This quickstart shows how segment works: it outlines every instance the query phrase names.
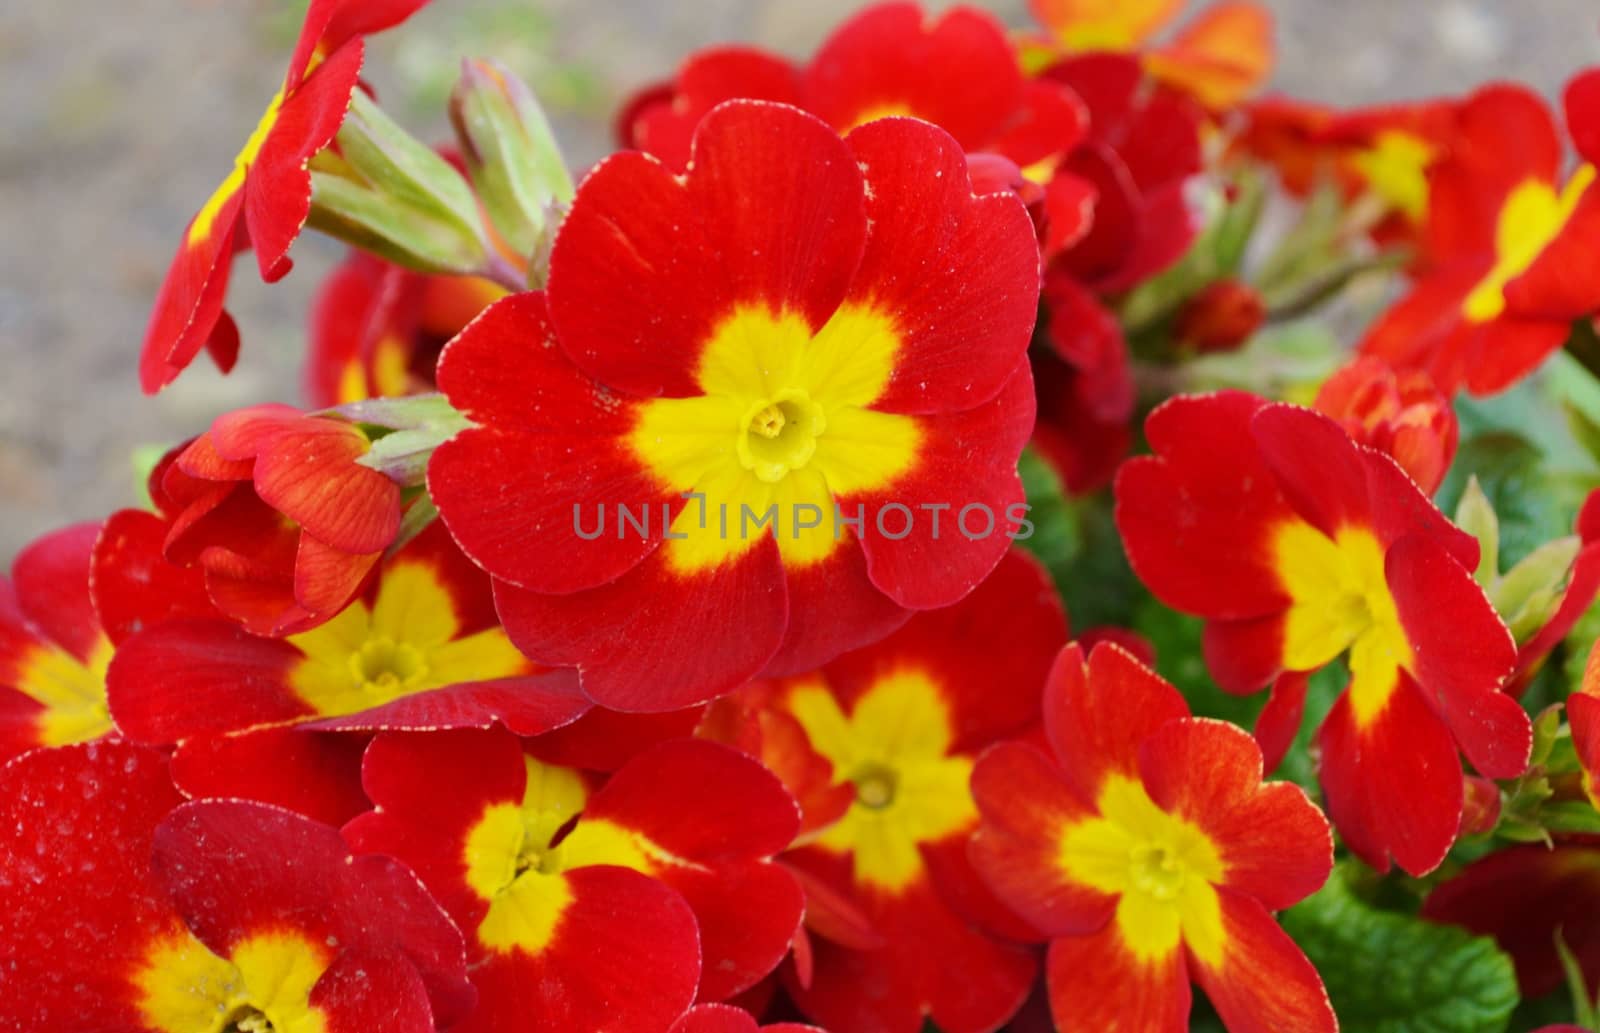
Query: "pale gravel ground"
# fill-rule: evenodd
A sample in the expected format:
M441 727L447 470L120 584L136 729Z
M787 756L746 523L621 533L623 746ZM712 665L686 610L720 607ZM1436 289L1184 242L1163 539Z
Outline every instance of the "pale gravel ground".
M294 26L283 0L4 0L0 13L0 561L38 533L71 520L95 518L133 498L132 445L177 440L202 428L221 410L268 399L294 401L305 298L339 250L316 240L301 243L296 273L270 290L241 262L230 301L245 336L244 361L228 379L198 365L176 387L153 401L139 395L132 370L150 299L184 222L219 180L280 77ZM461 54L504 55L551 99L573 162L585 164L605 152L608 114L631 87L668 72L688 49L718 40L746 39L801 55L861 0L524 0L437 0L429 10L375 47L368 74L413 126L434 134L442 128L437 99ZM1572 69L1600 59L1600 17L1591 0L1266 0L1279 18L1280 67L1275 86L1285 92L1343 104L1462 90L1492 77L1523 79L1552 94ZM1023 0L988 0L983 5L1021 25Z

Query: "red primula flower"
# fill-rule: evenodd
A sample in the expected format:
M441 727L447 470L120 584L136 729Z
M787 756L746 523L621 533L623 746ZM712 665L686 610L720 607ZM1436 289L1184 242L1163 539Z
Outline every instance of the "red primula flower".
M1026 353L1038 297L1038 254L1029 217L1013 195L972 195L962 151L944 131L911 119L881 119L842 138L814 117L770 102L729 102L700 123L691 170L682 178L636 152L608 158L584 181L552 251L548 297L530 293L499 301L446 348L438 370L441 389L476 424L439 448L429 468L429 490L461 548L496 578L496 605L514 641L539 663L579 667L590 698L618 710L671 710L716 697L756 675L799 672L884 634L916 610L957 602L998 563L1022 509L1016 462L1034 416Z
M1514 961L1523 996L1534 999L1562 987L1566 979L1556 944L1557 934L1580 964L1586 986L1600 984L1600 846L1573 843L1550 846L1539 844L1511 846L1474 861L1458 875L1435 888L1423 904L1423 917L1464 927L1478 934L1492 936Z
M1173 264L1188 250L1197 229L1185 197L1186 184L1202 167L1201 140L1202 114L1191 98L1171 89L1152 85L1136 58L1112 53L1093 53L1057 61L1040 71L1040 79L1064 86L1080 97L1089 114L1089 132L1080 140L1067 141L1028 171L1044 184L1047 232L1043 244L1053 267L1069 272L1086 287L1102 295L1124 292Z
M1174 399L1151 413L1145 428L1155 455L1125 463L1116 483L1117 521L1133 568L1161 602L1207 619L1204 655L1215 678L1227 690L1251 693L1288 671L1279 689L1303 694L1304 676L1348 651L1351 681L1319 731L1320 775L1331 817L1353 852L1384 870L1391 856L1412 875L1437 866L1458 834L1464 792L1459 750L1484 777L1512 778L1526 767L1531 747L1530 717L1501 687L1517 659L1513 638L1472 576L1479 556L1476 540L1448 523L1390 457L1354 442L1331 420L1313 411L1236 392Z
M310 352L304 374L305 391L311 405L329 407L376 397L394 397L434 390L437 358L444 345L493 301L508 294L505 288L483 278L421 274L407 270L365 253L353 250L322 284L312 310Z
M1379 359L1359 356L1327 379L1318 392L1312 407L1334 419L1354 440L1391 456L1428 496L1433 494L1445 477L1456 451L1459 437L1458 421L1449 400L1422 370L1397 372Z
M0 1028L73 1033L113 1030L149 1033L209 1033L218 1029L422 1033L450 1024L472 1005L461 936L411 872L387 857L351 857L336 830L271 807L234 800L183 803L169 781L162 753L126 744L104 743L33 752L8 765L0 775L0 902L8 919L0 931L0 964L7 992L0 994Z
M1102 299L1127 291L1177 262L1191 245L1197 227L1184 197L1187 181L1201 168L1201 112L1189 97L1151 83L1136 59L1127 55L1097 53L1053 62L1040 73L1080 95L1089 112L1090 132L1029 169L1043 184L1044 231L1042 242L1048 265L1044 285L1043 341L1031 353L1039 413L1033 443L1074 494L1087 493L1108 483L1131 444L1135 394L1127 345L1119 322Z
M152 496L171 521L164 552L170 562L203 569L208 592L217 608L255 634L282 635L313 628L343 610L398 533L402 508L400 486L382 473L357 462L372 446L360 428L339 420L308 415L287 406L268 403L219 416L209 431L174 453L151 477Z
M718 47L692 55L671 82L648 88L626 106L617 126L623 144L655 155L677 169L689 160L692 135L701 118L721 102L741 98L782 102L810 111L842 133L885 116L912 116L941 126L967 151L996 151L1024 168L1076 143L1083 133L1084 113L1075 97L1055 84L1025 80L1004 26L986 11L959 5L936 16L927 15L916 2L889 2L870 5L836 29L807 65L798 68L782 57L750 47Z
M134 630L177 615L207 613L210 609L197 575L168 565L160 556L161 521L153 515L130 510L113 515L104 525L89 523L61 529L32 542L15 557L10 581L0 575L0 762L35 746L56 746L96 739L112 731L105 677L115 647Z
M575 769L542 763L525 754L516 738L499 730L378 736L363 765L365 786L377 809L350 822L344 834L360 850L392 854L416 871L464 931L479 1005L457 1029L465 1033L519 1029L572 1033L602 1029L628 1033L665 1030L696 998L722 1000L755 984L780 962L800 921L803 898L793 879L768 859L788 844L796 829L796 806L777 780L752 760L722 745L689 739L668 742L641 753L599 785Z
M696 1006L682 1016L671 1028L669 1033L827 1033L817 1027L798 1023L779 1023L762 1026L747 1012L727 1004L708 1004Z
M233 256L238 250L254 250L263 280L274 283L288 272L292 263L286 254L309 216L311 201L310 158L334 140L361 72L365 36L402 22L427 0L312 0L283 83L233 163L233 169L190 222L159 291L146 332L140 360L140 383L147 394L156 392L174 380L205 347L225 372L232 368L240 344L237 328L223 307Z
M1187 93L1214 111L1232 107L1260 87L1270 74L1274 58L1272 17L1266 8L1250 2L1221 2L1210 5L1166 44L1150 45L1149 39L1176 17L1186 0L1030 0L1030 8L1048 34L1027 40L1026 59L1031 66L1047 63L1059 53L1136 53L1147 73L1162 83Z
M1368 332L1361 349L1400 368L1424 368L1447 394L1463 387L1480 396L1502 390L1529 373L1566 340L1572 322L1600 311L1600 272L1589 244L1600 231L1600 197L1593 162L1600 158L1600 74L1600 70L1574 80L1566 94L1567 123L1583 162L1563 178L1564 144L1543 99L1520 86L1487 86L1464 102L1457 116L1461 126L1451 152L1429 172L1428 271Z
M122 731L137 742L164 743L272 724L311 722L315 727L364 729L487 726L498 720L519 733L533 734L566 724L589 708L568 672L542 672L518 651L495 621L487 578L463 557L440 525L433 524L385 562L362 595L320 627L281 639L257 637L223 620L172 620L138 633L121 645L107 675L111 708Z
M1426 225L1430 204L1429 169L1451 151L1458 128L1455 101L1427 100L1343 110L1282 97L1270 97L1249 105L1244 112L1246 122L1230 146L1274 166L1285 189L1295 196L1306 196L1321 183L1333 181L1349 203L1366 196L1380 203L1382 213L1369 232L1380 243L1415 243ZM1466 120L1463 130L1473 130L1473 120Z
M1087 660L1075 644L1063 651L1045 688L1044 715L1049 754L1028 742L996 745L979 759L971 781L982 823L972 840L972 861L993 890L1050 941L1046 980L1057 1030L1096 1033L1109 1029L1186 1030L1193 979L1199 983L1229 1030L1332 1031L1338 1026L1319 976L1296 944L1276 924L1269 912L1291 906L1322 886L1332 869L1333 843L1327 820L1292 783L1262 783L1262 755L1250 735L1224 722L1193 717L1178 691L1113 644L1097 646Z
M1050 662L1066 639L1066 622L1047 574L1027 555L1014 551L967 599L947 609L920 614L883 641L840 658L812 674L750 689L760 703L760 755L791 784L805 811L805 833L781 859L801 876L808 890L808 936L796 945L797 964L784 972L788 992L802 1011L828 1028L917 1033L926 1018L948 1033L994 1030L1021 1006L1037 969L1031 954L982 931L1024 932L981 887L966 858L966 840L978 820L966 785L977 753L1001 737L1022 733L1038 721L1038 694Z

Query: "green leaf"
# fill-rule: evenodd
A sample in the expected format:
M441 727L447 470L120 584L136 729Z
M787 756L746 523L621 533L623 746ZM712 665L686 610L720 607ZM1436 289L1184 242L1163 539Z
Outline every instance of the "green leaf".
M1354 893L1346 866L1336 870L1322 891L1281 915L1284 928L1304 949L1323 977L1344 1033L1503 1033L1519 997L1511 959L1487 937L1476 937L1459 928L1430 923L1409 914L1379 910Z
M1545 804L1539 811L1539 816L1545 828L1555 834L1571 834L1600 835L1600 813L1586 801L1571 800Z
M1077 524L1079 545L1070 563L1051 571L1066 602L1072 628L1077 632L1101 625L1131 626L1138 608L1149 595L1131 569L1113 520L1111 502L1107 494L1070 502Z

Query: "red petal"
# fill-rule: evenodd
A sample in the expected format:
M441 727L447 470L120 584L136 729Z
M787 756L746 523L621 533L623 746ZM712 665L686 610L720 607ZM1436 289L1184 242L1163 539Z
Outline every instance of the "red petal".
M1004 736L1016 734L1039 721L1041 692L1052 665L1067 639L1066 617L1047 571L1029 555L1014 547L1003 556L992 574L959 603L943 609L919 612L901 629L877 643L845 655L827 665L825 672L829 686L847 710L886 676L909 669L923 671L937 685L941 701L950 716L953 752L974 752ZM996 653L992 644L1004 641L1007 649Z
M847 130L886 109L934 123L949 132L965 149L981 149L991 144L1024 101L1024 81L1004 27L991 14L969 7L957 7L939 15L925 15L918 3L885 2L872 5L841 25L821 46L805 73L804 84L808 106L840 130Z
M866 231L861 173L838 135L817 118L768 102L732 101L709 113L697 129L689 174L682 182L651 158L625 153L602 162L582 183L551 257L549 300L561 346L577 365L605 385L643 396L700 394L694 373L703 347L737 305L799 314L813 329L820 328L839 306L861 257Z
M776 542L767 539L734 561L692 577L673 574L658 552L611 584L566 596L537 595L500 581L495 584L496 604L510 637L525 654L544 665L579 667L584 692L599 705L627 712L656 713L682 709L722 695L758 674L776 652L786 627L788 608Z
M1591 68L1573 77L1567 84L1563 93L1563 104L1569 133L1580 156L1588 163L1600 165L1600 68Z
M143 1029L145 1025L132 979L143 965L151 942L183 929L163 889L150 872L151 841L156 823L182 800L167 778L165 759L158 752L122 743L100 743L31 752L0 770L0 905L7 919L0 929L0 956L6 957L8 991L0 996L0 1026L14 1030Z
M971 838L970 853L973 864L997 896L1045 937L1085 935L1099 930L1110 920L1116 905L1116 897L1071 881L1060 859L1060 838L1068 825L1093 817L1096 811L1078 799L1050 760L1037 748L1021 742L999 743L983 754L972 773L972 791L983 821Z
M364 60L362 42L356 41L323 51L327 56L304 80L287 93L257 155L247 171L244 189L245 219L262 278L270 284L288 272L287 252L307 220L311 204L311 179L306 162L331 142L343 121Z
M168 525L160 518L145 511L129 509L113 513L106 521L95 546L92 558L91 591L96 609L110 638L117 643L143 628L177 617L216 617L216 611L206 593L202 571L169 563L162 554Z
M90 559L101 525L97 523L81 523L57 530L32 541L15 556L12 569L17 604L25 618L51 641L61 646L82 662L88 663L106 639L90 596Z
M631 114L622 120L624 143L655 155L674 169L681 169L688 163L693 132L704 115L721 102L738 98L773 101L801 106L799 72L788 59L754 48L738 46L711 47L691 55L679 71L677 78L656 96L637 102Z
M1174 950L1167 957L1143 963L1132 954L1114 921L1092 935L1057 938L1051 942L1046 963L1046 979L1052 1013L1059 1033L1104 1033L1108 1030L1127 1029L1150 1033L1186 1033L1192 993L1182 950Z
M1383 709L1363 728L1355 719L1348 691L1340 697L1317 735L1321 752L1320 775L1329 816L1350 849L1374 868L1387 872L1390 855L1409 875L1424 875L1439 865L1456 838L1463 808L1464 787L1456 746L1446 725L1438 718L1410 677L1401 672Z
M1588 986L1600 978L1600 870L1600 850L1588 845L1564 844L1551 848L1541 845L1510 846L1471 863L1460 874L1436 887L1423 904L1422 915L1430 920L1462 926L1475 933L1494 937L1499 946L1513 957L1523 993L1531 999L1561 988L1566 979L1555 947L1557 932L1579 962Z
M266 442L254 462L253 477L259 498L303 527L306 533L341 553L362 554L381 552L394 541L400 522L400 486L383 474L356 462L371 449L366 437L354 426L307 417Z
M362 1033L381 1028L387 1033L432 1033L436 1029L426 986L416 969L401 952L391 951L344 951L312 988L308 1004L324 1013L328 1033Z
M1257 718L1253 733L1262 751L1264 769L1268 774L1276 769L1292 746L1303 722L1306 693L1309 677L1306 673L1289 672L1281 675L1274 681L1269 699Z
M1079 800L1097 802L1104 780L1112 774L1137 777L1140 745L1166 722L1190 716L1188 706L1176 689L1115 644L1101 643L1094 648L1085 666L1079 646L1070 644L1062 653L1050 675L1044 698L1045 731L1065 780Z
M122 733L137 742L170 743L196 735L219 733L300 718L313 712L288 686L289 670L304 654L285 641L256 637L227 622L180 618L151 627L128 638L119 648L107 673L107 694L112 713Z
M1276 481L1260 458L1250 426L1253 415L1268 403L1239 391L1220 394L1176 397L1154 410L1146 421L1146 434L1156 455L1125 462L1116 479L1116 520L1134 570L1157 597L1175 609L1214 618L1238 619L1278 613L1287 603L1268 545L1272 528L1296 517L1277 489Z
M175 379L206 344L221 319L234 250L233 244L243 207L243 191L235 191L219 209L206 236L191 242L187 229L157 294L143 342L139 364L140 384L146 394L153 394Z
M886 119L863 126L846 139L866 178L869 231L859 270L846 298L892 318L900 339L889 383L871 407L892 413L962 412L989 401L1009 383L1026 354L1036 317L1041 273L1035 231L1023 205L1012 193L973 196L964 153L952 137L926 124L906 119Z
M320 822L339 826L370 806L360 784L361 760L366 741L356 736L314 733L294 728L271 728L235 735L194 738L183 741L172 757L172 779L190 798L230 797L272 804Z
M863 519L859 533L871 583L896 603L918 610L949 606L964 597L992 571L1022 526L1024 496L1015 466L1031 430L1034 403L1031 373L1023 360L999 395L973 411L917 419L920 438L915 465L891 485L875 492L835 497L839 513Z
M786 967L785 986L802 1012L826 1028L838 1030L872 1029L893 1033L917 1033L926 1018L942 1030L969 1031L997 1029L1020 1008L1037 973L1032 953L994 940L961 921L926 883L914 883L904 895L876 901L874 921L889 943L883 950L854 951L823 940L815 940L815 970L810 988L801 988ZM961 979L950 979L951 972L961 972Z
M1338 1024L1319 975L1296 943L1281 929L1260 902L1228 888L1221 888L1222 956L1218 964L1209 966L1193 949L1189 953L1193 974L1231 1033L1281 1033L1288 1030L1306 1033L1336 1033Z
M565 1033L594 1029L599 1016L607 1028L622 1030L664 1030L691 1005L700 971L694 914L675 891L631 869L599 866L575 870L563 876L572 895L554 941L536 956L520 952L493 955L474 969L474 981L479 993L478 1007L452 1033L500 1033L510 1028L535 1033ZM619 994L618 979L626 972L627 991Z
M666 525L662 513L685 504L677 492L665 492L639 463L625 440L634 423L634 410L578 370L555 344L542 295L522 293L500 301L469 325L441 354L438 383L453 405L484 426L467 430L437 448L429 467L429 488L447 526L474 560L506 580L538 591L564 593L593 588L616 579L658 546ZM607 520L619 522L619 506L651 514L649 535L608 532Z
M1470 572L1450 557L1438 543L1417 534L1401 539L1386 555L1385 575L1415 658L1410 671L1473 765L1483 774L1495 779L1514 778L1527 767L1532 741L1531 719L1515 699L1500 690L1516 661L1516 643Z

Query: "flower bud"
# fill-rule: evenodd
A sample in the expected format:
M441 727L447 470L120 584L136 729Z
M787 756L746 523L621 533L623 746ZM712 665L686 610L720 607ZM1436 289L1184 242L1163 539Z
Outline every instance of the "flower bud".
M448 160L401 128L363 90L356 90L348 114L332 148L319 154L312 164L312 208L308 225L406 268L421 272L465 274L483 272L494 263L471 186Z
M531 91L513 74L492 60L464 60L462 74L450 98L450 116L458 137L464 163L492 226L511 251L528 264L530 284L541 284L558 212L573 198L573 184L549 123Z
M371 448L369 439L357 426L278 405L261 405L225 414L207 432L174 452L152 475L152 496L172 524L163 549L167 561L204 571L207 592L217 608L256 634L278 636L304 631L331 619L347 605L401 529L401 487L383 474L358 462Z
M1203 354L1233 351L1240 347L1260 328L1265 318L1265 307L1259 294L1252 287L1232 279L1225 279L1213 283L1188 300L1178 313L1174 336L1181 346Z
M1425 373L1418 371L1398 373L1380 360L1363 356L1337 372L1321 387L1313 407L1337 420L1358 441L1391 455L1430 496L1442 481L1455 454L1459 432L1456 416L1448 400Z

